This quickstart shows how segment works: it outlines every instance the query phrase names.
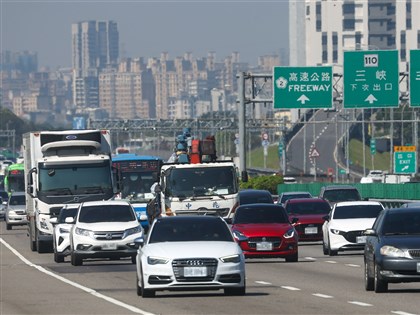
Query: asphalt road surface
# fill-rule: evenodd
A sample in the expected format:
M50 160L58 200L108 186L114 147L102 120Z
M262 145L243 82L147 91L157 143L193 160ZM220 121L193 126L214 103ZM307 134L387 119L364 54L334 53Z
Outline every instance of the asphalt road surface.
M30 250L25 226L17 227L7 232L4 222L0 222L0 314L193 314L396 314L401 315L420 314L420 283L390 284L388 293L379 294L365 291L363 281L363 257L360 252L347 252L331 257L323 255L321 243L300 244L299 249L299 263L287 263L282 259L255 259L246 261L247 285L247 296L224 296L222 291L171 292L167 291L157 293L155 298L142 299L136 295L135 282L135 266L127 259L109 261L105 260L85 261L83 266L72 266L67 257L64 263L55 263L52 254L39 254Z

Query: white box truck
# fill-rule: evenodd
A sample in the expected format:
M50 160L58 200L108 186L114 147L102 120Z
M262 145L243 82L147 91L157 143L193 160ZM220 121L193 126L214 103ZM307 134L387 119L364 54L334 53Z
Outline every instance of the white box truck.
M28 234L30 241L30 247L32 251L47 252L52 249L53 233L53 228L49 218L56 216L64 205L85 202L83 201L107 200L113 198L119 188L112 174L111 147L109 130L69 130L67 131L47 131L31 132L23 134L26 198L26 206L28 222Z

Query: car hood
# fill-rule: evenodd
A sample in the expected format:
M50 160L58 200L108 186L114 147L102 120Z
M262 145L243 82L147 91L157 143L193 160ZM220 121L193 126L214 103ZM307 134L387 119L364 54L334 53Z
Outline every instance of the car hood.
M291 228L291 225L287 223L260 223L258 224L236 224L232 226L232 230L236 230L240 232L249 237L256 236L263 234L266 236L283 236L284 233Z
M419 247L420 239L420 235L391 235L389 236L383 236L381 244L383 245L387 245L396 247L402 249L418 249Z
M235 254L241 254L242 251L236 242L202 241L194 241L190 242L166 242L154 243L145 245L142 250L146 256L159 256L173 259L197 257L222 257Z
M345 231L364 230L372 227L375 220L375 218L360 218L356 219L335 219L329 222L329 226L330 230L331 228L340 230Z
M107 222L89 223L85 223L77 222L76 227L89 230L96 231L121 231L127 229L133 228L138 226L141 224L137 221L131 221L127 222Z
M9 210L16 211L26 211L26 206L24 205L9 205L8 208Z

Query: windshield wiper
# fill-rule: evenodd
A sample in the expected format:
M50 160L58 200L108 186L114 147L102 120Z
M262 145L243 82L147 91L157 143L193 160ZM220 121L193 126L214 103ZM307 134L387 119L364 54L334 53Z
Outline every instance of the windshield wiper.
M93 186L91 187L81 187L82 190L83 188L83 193L88 193L86 194L93 193L104 193L104 192L101 186Z
M56 188L52 189L46 190L44 191L48 193L53 193L55 195L73 195L72 190L71 192L70 188Z

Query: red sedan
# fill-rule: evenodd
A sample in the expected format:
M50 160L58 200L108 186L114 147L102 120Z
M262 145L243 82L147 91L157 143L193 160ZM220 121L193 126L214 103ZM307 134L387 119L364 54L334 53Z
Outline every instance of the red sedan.
M322 218L332 210L328 202L319 198L298 198L288 200L285 204L286 211L290 219L298 218L298 221L293 224L299 236L299 241L323 241L322 226L325 220Z
M248 204L237 207L235 214L230 223L235 239L239 244L243 251L246 258L285 258L287 262L294 262L298 261L298 238L297 233L292 225L289 221L287 214L282 206L275 204L258 204Z

